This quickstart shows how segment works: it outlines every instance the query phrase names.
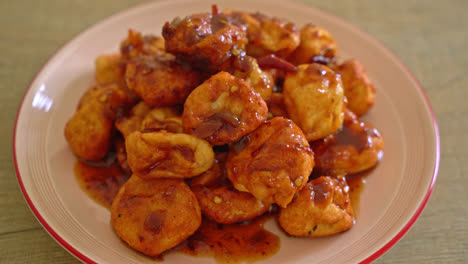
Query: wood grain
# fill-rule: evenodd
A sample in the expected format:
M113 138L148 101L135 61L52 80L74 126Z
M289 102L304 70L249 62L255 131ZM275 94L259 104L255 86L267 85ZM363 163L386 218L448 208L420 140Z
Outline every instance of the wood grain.
M468 256L468 145L466 133L468 129L468 33L468 20L465 13L468 8L468 2L464 0L433 1L415 0L374 1L302 0L304 2L337 15L357 25L384 43L407 65L421 83L432 104L439 123L442 149L439 175L435 190L420 218L409 232L398 244L375 262L377 263L466 263ZM19 0L15 1L0 1L0 24L4 26L0 32L0 89L2 93L0 100L0 120L2 125L0 147L0 263L80 263L75 258L64 250L45 232L29 210L23 199L16 180L11 149L15 116L23 95L32 79L49 57L63 44L85 28L118 11L143 1L108 0L94 1L71 0L67 1L52 0L34 1Z

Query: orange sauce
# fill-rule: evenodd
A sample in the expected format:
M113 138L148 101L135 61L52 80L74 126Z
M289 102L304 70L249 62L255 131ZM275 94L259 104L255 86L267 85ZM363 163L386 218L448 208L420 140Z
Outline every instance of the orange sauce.
M128 180L129 176L123 172L118 163L114 163L108 166L98 167L92 166L80 160L77 160L74 167L75 175L80 186L90 197L105 207L110 208L113 200L121 186Z
M366 179L369 174L373 171L375 167L359 173L347 175L346 178L347 183L349 187L349 194L354 213L355 218L357 218L360 212L360 200L361 194L365 187L366 183Z
M215 258L218 263L229 263L252 262L267 258L275 254L280 249L280 240L278 236L264 229L264 222L272 215L265 215L246 223L230 224L219 224L208 219L204 218L201 226L197 232L182 243L178 250L186 254L194 256L210 256Z

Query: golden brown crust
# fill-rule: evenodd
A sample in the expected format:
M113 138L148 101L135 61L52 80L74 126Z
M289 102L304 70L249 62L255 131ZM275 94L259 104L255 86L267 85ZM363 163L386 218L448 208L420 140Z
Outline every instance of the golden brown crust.
M113 129L113 123L116 118L124 114L134 103L134 99L121 84L114 83L109 85L93 87L84 94L79 103L77 111L67 123L64 130L65 137L70 147L75 154L84 159L89 160L99 160L105 157L110 148Z
M344 179L335 179L328 176L323 176L308 183L298 194L294 201L285 208L281 208L278 220L282 228L290 235L302 237L314 237L327 236L348 230L352 227L354 219L354 215L348 192L349 188Z
M169 249L177 245L183 241L197 230L201 223L201 214L196 197L182 180L172 179L159 179L143 180L133 175L120 190L113 202L111 209L111 223L117 235L131 247L149 256L156 256Z
M235 142L240 138L257 128L267 117L267 107L260 95L254 92L246 82L225 72L220 72L209 79L199 86L190 94L185 103L182 119L185 132L207 140L214 145L222 145Z
M111 54L109 55L101 55L95 59L95 76L96 80L99 85L103 85L117 82L122 83L124 82L125 64L122 60L121 54Z
M104 112L104 106L97 103L90 103L83 107L73 115L73 116L66 124L64 132L65 137L72 151L78 156L87 160L100 160L106 156L111 146L111 135L113 128L113 121Z
M299 45L299 33L294 24L286 22L280 19L268 17L259 13L254 13L250 14L246 12L235 11L231 10L224 10L222 14L226 15L228 21L233 24L244 27L246 29L248 42L246 48L247 54L254 57L260 57L269 54L274 54L279 57L285 58Z
M375 101L375 88L372 82L368 76L366 71L363 65L356 60L352 59L346 61L342 64L337 67L337 72L341 74L343 84L344 92L348 102L347 107L354 113L359 116L363 115L374 105Z
M334 39L330 33L324 29L314 25L308 24L303 26L300 32L300 43L296 50L292 53L288 59L291 62L296 65L305 64L314 62L314 59L321 60L331 60L338 55L338 47Z
M190 135L184 134L175 134L164 131L160 132L142 133L137 131L129 135L126 139L127 161L134 174L139 177L144 179L159 178L189 178L200 174L207 170L212 166L214 158L214 154L212 149L208 142Z
M160 55L131 60L127 65L125 76L126 83L131 90L149 105L154 107L159 106L171 106L177 104L182 104L191 91L202 82L202 76L196 71L187 66L178 64L173 57L164 54Z
M177 18L170 23L166 23L163 28L162 34L166 42L166 50L182 60L189 62L197 68L209 72L215 72L224 69L239 50L243 50L247 41L245 31L237 26L227 23L225 17L219 14L213 15L205 12L204 14L194 14L183 19Z
M344 95L340 75L335 73L327 67L319 64L314 63L299 65L297 73L287 73L283 88L284 100L289 117L302 129L308 141L312 141L325 137L339 129L343 122L344 100Z
M227 164L227 168L228 176L236 189L240 191L249 192L258 199L265 202L276 203L282 207L286 207L289 202L293 199L294 194L302 188L306 183L314 165L313 154L305 137L300 129L290 120L278 116L263 124L256 130L234 145L229 154Z

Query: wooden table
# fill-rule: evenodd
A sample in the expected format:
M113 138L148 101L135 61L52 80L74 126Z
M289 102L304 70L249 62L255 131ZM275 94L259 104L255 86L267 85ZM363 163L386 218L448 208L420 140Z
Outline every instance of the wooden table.
M375 1L303 0L309 4L335 14L357 25L383 42L406 64L420 81L433 105L439 123L442 149L439 175L434 192L420 218L409 232L397 245L375 262L382 263L466 263L468 259L468 135L468 37L467 0L432 1L412 0ZM2 94L0 101L1 136L0 149L0 263L79 263L76 259L57 244L45 231L31 213L23 198L17 183L12 156L12 139L15 116L22 97L32 79L51 55L61 46L82 30L113 13L143 1L108 0L94 1L66 1L52 0L34 1L18 0L14 1L0 1L0 23L2 27L0 34L0 87Z

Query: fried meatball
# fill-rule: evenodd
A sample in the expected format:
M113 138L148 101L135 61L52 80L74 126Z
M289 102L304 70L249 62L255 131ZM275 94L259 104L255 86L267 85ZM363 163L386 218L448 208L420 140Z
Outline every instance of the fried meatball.
M375 99L375 88L372 82L368 76L366 71L363 65L356 60L352 59L346 61L342 64L337 67L337 72L341 74L343 85L345 95L348 101L347 107L354 113L359 116L363 115L374 105Z
M332 175L353 174L371 168L376 165L378 161L384 146L384 141L377 129L361 121L350 111L346 109L344 123L340 130L324 139L310 143L315 153L316 167Z
M334 39L330 33L324 29L314 25L308 24L303 26L300 32L300 43L299 45L290 56L288 59L290 61L296 65L305 64L314 62L318 62L326 65L331 62L333 62L334 58L338 55L338 47Z
M87 104L77 111L67 123L64 130L65 137L72 151L78 156L87 160L100 160L106 156L111 146L111 137L113 126L113 121L105 114L104 105L103 105L96 102Z
M179 107L159 107L153 109L146 115L141 124L141 131L148 132L154 132L162 130L165 130L172 133L183 133L182 120L181 115L182 117L182 109Z
M146 116L151 110L151 107L142 101L133 107L128 115L124 117L117 119L115 123L115 127L119 130L125 139L129 135L135 131L141 131L141 127L143 120Z
M127 111L129 109L136 103L137 99L132 92L125 87L122 83L110 83L112 84L101 85L97 85L92 87L86 91L80 99L77 108L77 112L84 106L92 102L95 103L104 105L105 107L106 114L113 119L123 116Z
M117 84L112 84L107 86L94 88L87 92L80 102L77 111L67 123L64 130L65 137L70 147L75 154L83 159L96 161L104 158L110 149L114 120L129 108L133 103L133 99L122 87Z
M255 93L251 87L244 81L225 72L220 72L209 79L195 89L188 97L184 105L184 109L182 119L185 132L207 140L214 145L222 145L235 142L240 138L257 128L267 118L267 106L259 94Z
M299 33L293 23L288 23L277 18L271 18L259 13L251 14L244 12L229 10L224 10L223 13L228 17L228 21L233 24L242 26L246 28L248 42L246 48L247 54L254 57L258 57L270 54L274 54L285 59L299 44Z
M265 100L269 99L272 93L274 82L273 78L268 71L263 71L259 66L256 59L252 57L248 56L242 56L235 60L234 64L234 68L233 75L240 78L244 79L252 88L255 92L259 93L261 97Z
M205 13L203 14L195 14L182 19L178 18L174 19L171 23L167 22L163 27L162 34L166 42L166 50L182 60L190 63L199 69L210 72L215 72L224 69L225 65L229 65L231 60L239 51L244 49L247 42L246 34L244 30L237 26L227 23L223 14L215 14Z
M165 44L163 38L152 35L144 35L134 30L130 29L128 32L128 37L124 40L122 42L120 46L120 51L124 61L128 61L137 58L145 57L149 56L150 57L162 54L165 54Z
M287 74L284 82L283 91L286 108L290 118L302 129L308 141L312 141L325 137L339 129L343 122L344 115L343 112L345 107L344 102L344 94L340 75L335 73L327 67L319 64L314 63L312 64L305 64L298 66L298 72Z
M211 168L200 176L192 179L191 188L198 200L203 214L219 223L229 224L249 220L266 212L269 208L270 204L258 200L250 194L245 192L241 192L235 189L227 178L225 165L227 153L217 153L215 162Z
M284 95L281 93L272 93L272 95L268 103L269 114L269 118L277 117L281 117L288 118L288 116L284 102Z
M202 75L188 66L178 64L173 57L163 54L161 55L148 57L132 60L127 64L125 76L126 83L131 90L149 105L154 107L159 106L170 106L183 103L192 90L202 82Z
M227 168L228 177L231 181L236 189L240 191L249 192L258 199L265 202L274 202L282 207L286 207L291 201L295 193L301 189L307 182L309 176L312 171L314 164L313 154L305 137L300 129L291 120L279 117L276 117L267 122L235 144L228 155Z
M102 55L96 58L95 63L95 76L96 80L99 85L103 85L118 82L123 83L124 81L125 67L125 63L123 62L120 54L112 54L110 55Z
M149 256L156 256L177 245L195 232L201 224L201 214L197 199L183 180L173 179L159 179L143 180L133 175L124 185L120 190L113 202L111 209L111 223L117 235L131 247Z
M290 235L301 237L315 237L326 236L346 231L352 227L354 220L354 215L349 196L349 187L344 179L335 179L327 176L323 176L310 182L300 191L295 199L285 208L281 208L278 219L280 226Z
M127 161L134 174L135 175L144 179L157 178L189 178L200 174L207 170L213 165L214 155L212 148L208 142L190 135L184 134L175 134L163 131L164 132L155 132L147 133L135 132L129 135L126 139Z

